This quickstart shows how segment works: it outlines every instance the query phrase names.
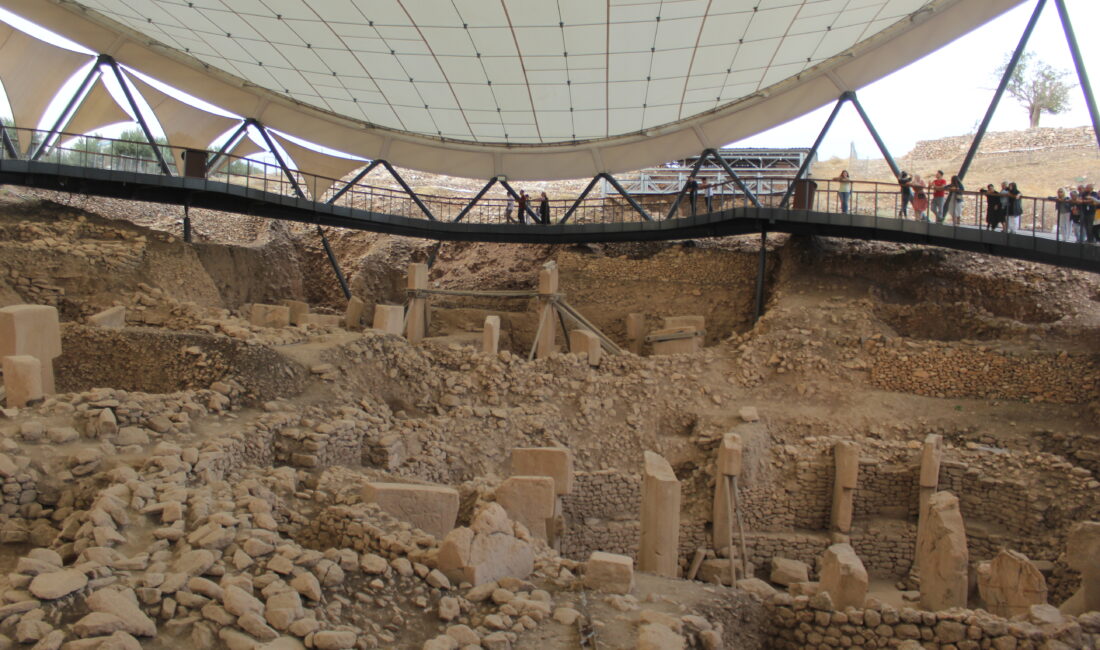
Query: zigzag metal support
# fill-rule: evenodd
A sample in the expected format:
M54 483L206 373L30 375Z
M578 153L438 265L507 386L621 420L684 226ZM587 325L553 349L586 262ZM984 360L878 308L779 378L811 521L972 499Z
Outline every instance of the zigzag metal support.
M559 221L557 225L562 225L566 223L595 186L600 178L598 174L592 178L592 179L586 187L577 198Z
M721 156L718 151L712 148L705 151L704 153L709 152L723 170L729 175L734 182L745 195L748 200L757 208L762 207L756 195L752 192L735 171Z
M0 125L0 138L2 138L2 143L10 158L14 159L18 159L19 155L18 151L9 135L7 127L1 124Z
M1056 5L1076 70L1081 88L1084 93L1086 104L1088 108L1098 146L1100 146L1100 115L1087 73L1078 45L1064 0L1055 0Z
M613 176L605 172L602 172L597 176L608 181L617 192L625 198L635 211L639 213L646 221L653 222L652 218L645 210L621 185Z
M360 172L350 181L327 201L325 204L332 205L347 192L355 186L381 163L381 160L374 160Z
M456 223L460 222L484 195L497 183L498 179L494 177L478 192L456 217L452 222Z
M849 99L867 128L887 163L896 178L900 177L900 170L898 166L862 106L854 91Z
M171 176L171 172L162 152L135 100L127 80L116 61L110 57L102 57L104 61L112 71L139 125L151 148L164 175Z
M689 183L684 183L683 187L680 189L667 214L666 219L671 219L678 209L684 197L688 190ZM704 150L703 154L698 158L691 171L688 178L690 182L695 179L698 172L708 155L709 150ZM695 205L693 200L692 210L693 217L695 213Z
M303 199L307 198L303 190L279 151L270 135L262 124L256 120L250 118L249 123L257 128L269 151L273 156L299 198Z
M844 103L850 100L855 95L850 91L845 91L840 97L806 158L805 158L796 175L789 185L787 190L779 206L781 208L786 208L797 183L802 179L817 153L818 150Z
M971 144L958 173L959 179L964 179L974 158L1002 97L1024 51L1031 35L1045 6L1046 0L1038 0L1036 7L1008 64L992 100Z
M530 216L532 220L532 223L538 223L540 218L532 211L529 200L524 208L524 215L519 215L521 223L526 223L524 220L526 215ZM519 195L506 180L499 181L509 194L518 204L519 200Z
M101 73L101 66L108 57L101 55L89 71L85 78L70 99L54 124L33 154L28 159L35 162L49 150L52 141L71 118L74 111L83 100L91 86Z
M399 184L424 214L432 221L437 220L428 207L423 202L418 195L404 180L392 165L388 161L380 160L380 162Z
M217 166L222 162L223 158L228 158L229 154L246 135L250 120L244 120L237 129L223 144L219 151L207 162L207 176L216 170Z

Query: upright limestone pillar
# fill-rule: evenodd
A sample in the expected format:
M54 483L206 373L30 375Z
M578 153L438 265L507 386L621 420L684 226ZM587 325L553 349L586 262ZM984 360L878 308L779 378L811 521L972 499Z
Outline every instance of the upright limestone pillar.
M922 448L919 481L919 495L917 540L918 546L925 526L925 517L929 499L937 491L942 455L942 436L937 434L928 434L925 439ZM915 557L915 563L919 561L919 557Z
M409 302L409 311L406 326L406 337L410 343L417 343L423 340L427 333L427 299L423 296L411 295ZM409 290L422 290L428 288L428 266L423 263L413 263L408 266L407 286Z
M853 513L853 503L854 491L857 486L859 447L851 441L841 441L834 446L835 466L835 472L831 520L831 530L846 534L850 532Z
M539 311L537 328L539 333L536 351L536 357L540 359L548 357L554 353L557 327L555 310L550 298L559 291L559 276L556 262L550 261L545 264L539 273L538 283Z
M917 557L919 565L920 587L920 605L924 610L937 611L954 607L963 608L967 607L968 583L968 551L965 529L957 497L948 491L935 492L929 499L925 519L925 533L918 541Z
M55 386L53 360L61 354L61 337L58 313L55 307L42 305L22 304L0 308L0 358L11 356L28 355L40 360L41 382L41 391L45 396L55 393Z
M679 565L678 558L681 494L680 483L667 460L655 453L646 450L644 457L644 470L642 490L640 546L638 556L639 570L668 577L678 577Z
M717 456L715 478L715 491L713 505L713 537L715 550L719 551L724 548L730 548L729 556L733 557L734 496L731 489L731 477L740 476L742 468L742 442L740 434L724 434Z
M626 326L627 338L629 342L629 348L631 352L637 355L641 355L646 334L645 327L645 318L644 314L638 313L629 313L626 318Z
M490 315L485 317L482 339L482 352L491 355L497 355L499 350L500 328L501 323L499 315Z
M1065 557L1068 565L1081 573L1081 585L1077 592L1060 606L1060 611L1065 614L1076 615L1092 611L1100 611L1100 522L1087 521L1076 524L1070 529Z

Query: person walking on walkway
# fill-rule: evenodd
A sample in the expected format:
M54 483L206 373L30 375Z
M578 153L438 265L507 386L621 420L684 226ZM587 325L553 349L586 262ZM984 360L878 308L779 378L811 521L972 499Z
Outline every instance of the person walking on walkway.
M527 223L527 210L528 196L524 190L521 190L518 197L517 206L518 210L517 211L519 221L522 225Z
M845 214L849 214L849 209L852 186L849 174L847 170L842 170L839 176L832 180L839 182L837 191L839 200L841 213Z
M938 170L930 184L932 191L931 210L935 218L937 224L942 224L946 216L945 206L947 181L942 170Z
M550 225L550 206L548 197L545 191L540 193L539 214L540 220L543 225Z
M906 171L902 171L898 177L898 182L901 189L901 207L899 217L907 217L908 211L908 206L912 199L912 189L910 185L913 179L911 175Z
M516 220L513 217L513 212L515 205L514 199L509 194L505 207L505 215L507 223L512 223Z

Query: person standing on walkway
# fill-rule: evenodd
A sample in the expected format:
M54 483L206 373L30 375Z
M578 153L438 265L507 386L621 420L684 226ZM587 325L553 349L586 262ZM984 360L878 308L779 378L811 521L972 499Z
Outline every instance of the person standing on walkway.
M1068 196L1067 196L1064 188L1058 188L1056 196L1051 198L1055 203L1056 215L1057 219L1056 224L1056 237L1058 241L1068 242L1070 239L1072 205Z
M985 195L987 203L986 216L986 222L989 230L996 230L997 226L1005 222L1005 214L1001 194L995 189L993 184L988 184L986 188L981 190L981 194Z
M849 205L851 194L852 184L847 170L842 170L839 176L832 180L839 182L838 189L838 195L840 203L840 208L842 214L849 214Z
M524 190L521 190L518 197L517 206L518 208L517 212L519 221L522 225L527 223L526 213L527 211L528 196Z
M1021 218L1023 213L1022 196L1015 182L1010 182L1002 189L1007 199L1006 208L1006 212L1008 216L1008 225L1009 231L1015 232L1021 229Z
M515 221L513 217L513 210L515 206L515 202L511 195L509 195L505 206L505 215L507 223L511 223Z
M913 179L911 175L905 171L901 171L898 180L899 185L901 189L901 202L900 217L907 217L908 210L908 206L912 199L912 189L910 185Z
M691 216L696 216L696 204L698 189L698 182L694 176L690 176L685 183L684 187L688 195L690 206L690 212Z
M543 225L550 225L550 206L548 197L545 191L543 191L540 196L539 209L538 208L540 220Z
M1097 238L1095 216L1098 207L1100 207L1100 196L1094 190L1094 186L1090 184L1083 187L1079 195L1078 200L1081 206L1081 220L1082 228L1085 232L1088 243L1097 243Z
M965 188L959 176L953 175L949 184L946 189L949 193L950 204L948 207L953 219L953 225L959 225L962 215L965 200L964 196Z
M706 209L707 213L713 212L713 185L705 177L700 184L703 190Z
M928 198L926 191L926 186L920 175L916 173L909 185L912 189L913 194L912 199L912 204L916 219L927 222Z
M946 216L945 207L947 181L942 170L938 170L930 184L932 192L931 210L935 218L937 224L942 224Z

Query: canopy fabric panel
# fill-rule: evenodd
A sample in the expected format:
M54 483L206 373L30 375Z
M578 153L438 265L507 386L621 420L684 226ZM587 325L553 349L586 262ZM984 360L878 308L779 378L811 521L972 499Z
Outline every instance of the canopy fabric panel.
M507 175L515 180L573 178L626 170L720 146L811 111L904 66L1012 8L1025 0L758 0L743 2L632 0L485 3L479 0L354 0L241 2L217 0L189 3L161 0L2 0L8 9L161 81L272 128L324 146L425 171L464 176Z
M330 187L334 184L334 180L340 180L349 173L367 165L366 161L328 155L302 146L275 133L270 134L292 159L286 164L303 172L310 195L315 200L319 200Z
M170 145L176 147L204 150L217 138L241 123L240 119L218 115L189 105L157 89L139 78L128 76L129 80L144 98L156 117Z
M6 91L16 127L31 129L36 128L50 103L62 85L82 67L91 62L89 56L51 45L0 23L0 78ZM29 147L31 137L20 137L24 148Z
M62 131L74 134L85 134L109 125L124 122L130 122L134 119L125 111L119 105L103 84L102 79L95 83Z

